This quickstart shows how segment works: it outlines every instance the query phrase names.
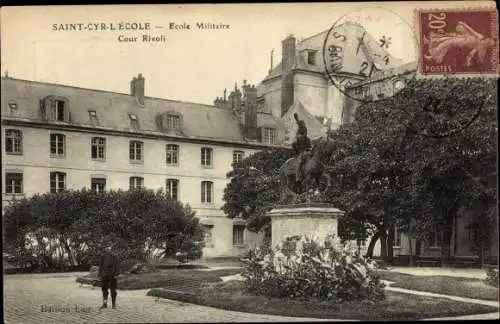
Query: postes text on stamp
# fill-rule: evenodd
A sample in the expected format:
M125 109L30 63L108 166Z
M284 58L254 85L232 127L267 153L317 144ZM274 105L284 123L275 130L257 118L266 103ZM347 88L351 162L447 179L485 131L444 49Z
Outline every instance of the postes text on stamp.
M452 74L475 75L496 75L498 67L498 22L496 9L471 9L416 9L416 21L419 32L420 56L419 72L423 75L448 75Z

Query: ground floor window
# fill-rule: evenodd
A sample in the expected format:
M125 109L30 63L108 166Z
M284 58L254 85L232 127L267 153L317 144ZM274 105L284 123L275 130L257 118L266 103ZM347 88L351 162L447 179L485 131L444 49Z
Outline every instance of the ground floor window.
M6 180L5 187L5 193L8 194L21 194L23 191L23 174L21 173L6 173L5 176Z
M204 225L204 240L206 247L212 247L213 245L213 230L214 226L212 225Z
M96 192L101 193L105 191L106 184L106 180L105 178L101 178L93 177L91 180L91 190Z
M243 245L244 243L244 235L245 225L233 225L233 245L237 246L238 245Z

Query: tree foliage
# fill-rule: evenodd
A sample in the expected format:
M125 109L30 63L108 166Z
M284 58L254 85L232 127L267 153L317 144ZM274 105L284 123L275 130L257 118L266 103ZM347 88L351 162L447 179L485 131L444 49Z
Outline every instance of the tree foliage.
M239 217L248 220L248 228L253 231L257 232L267 225L270 220L266 214L279 200L279 169L284 162L293 156L293 151L284 148L258 152L246 158L239 163L233 165L233 170L226 175L230 180L224 191L223 199L224 201L223 210L229 218Z
M331 136L336 144L336 151L332 154L328 168L333 179L333 185L322 196L324 200L344 210L345 214L339 223L341 238L363 241L372 236L371 249L377 239L382 239L383 255L391 255L394 227L398 227L413 237L425 240L432 229L437 228L442 231L443 259L449 258L453 219L466 216L472 220L469 227L475 230L477 247L487 246L492 240L497 221L496 199L497 193L497 141L498 137L496 84L494 80L483 78L414 79L401 91L392 97L362 105L356 112L355 120L332 132ZM224 196L226 203L223 210L231 217L242 215L251 221L265 218L265 213L271 205L278 201L279 185L274 177L281 165L292 153L284 149L258 153L244 161L243 165L227 175L232 177ZM265 177L247 177L245 173L250 165L264 171Z
M20 254L19 258L35 258L42 268L52 269L57 267L95 264L98 253L109 240L116 242L122 258L143 259L156 253L161 257L172 257L179 251L188 252L197 257L201 256L203 229L191 208L168 198L164 192L144 189L128 191L109 191L102 194L84 189L77 191L68 191L56 193L37 194L30 198L16 201L5 209L4 220L4 236L6 244Z

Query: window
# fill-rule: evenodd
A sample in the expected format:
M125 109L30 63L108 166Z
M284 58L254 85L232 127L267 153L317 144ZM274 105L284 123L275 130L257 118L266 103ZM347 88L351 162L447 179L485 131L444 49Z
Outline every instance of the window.
M106 138L94 137L91 139L91 155L92 159L100 160L104 160L105 156Z
M316 57L317 51L308 51L308 64L311 65L316 65Z
M395 93L402 89L405 85L405 81L403 80L397 80L393 83L394 89L394 93Z
M6 141L6 148L5 146L6 153L11 154L22 154L22 132L19 130L12 129L8 129L5 131Z
M66 189L66 173L60 172L50 172L50 191L51 193L55 193L63 191Z
M61 134L55 134L55 133L50 135L50 148L51 156L56 157L61 157L65 155L65 135Z
M263 135L264 143L269 144L275 144L276 136L276 129L272 128L264 128L264 133Z
M400 247L401 245L401 234L398 228L399 227L395 227L394 236L394 246Z
M204 241L206 246L208 247L212 247L213 245L213 230L214 226L212 225L203 225L204 227Z
M131 124L131 127L134 129L138 129L139 127L139 121L136 115L131 113L130 112L129 116Z
M369 99L370 93L370 87L363 87L362 90L363 94L363 98L367 99L368 97Z
M61 100L55 100L55 116L57 121L65 121L65 102Z
M99 124L96 111L94 110L90 110L88 111L89 113L89 120L92 125L97 125Z
M245 225L233 225L233 245L237 246L240 245L244 245L244 235Z
M167 115L167 129L179 129L180 127L180 116L176 115L172 115L171 114Z
M91 190L96 192L100 193L105 191L106 184L106 180L105 178L101 178L93 177L91 180Z
M58 97L50 95L40 100L40 106L44 119L49 120L53 120L63 122L70 122L70 114L68 104L68 98Z
M242 151L233 151L233 164L241 163L244 158L244 152Z
M129 184L129 189L131 190L143 188L144 184L144 179L141 177L130 177Z
M437 226L435 226L433 230L429 233L429 247L439 247L440 245L440 230L439 232Z
M166 182L166 192L169 198L174 200L178 200L178 186L179 180L175 179L167 179Z
M204 203L212 203L213 199L213 182L209 181L203 181L201 184L201 202Z
M5 193L8 194L21 194L23 191L23 174L21 173L6 173L5 176L6 180L5 189Z
M135 161L138 162L142 161L143 149L143 142L137 141L130 141L129 153L130 159L131 161Z
M179 150L179 146L175 144L167 144L166 149L166 161L167 165L178 165L179 159L178 160Z
M202 166L207 167L211 167L212 165L212 158L213 152L212 148L208 148L204 147L202 148L201 149L201 162Z
M17 103L13 101L10 101L8 105L11 110L13 110L17 109Z

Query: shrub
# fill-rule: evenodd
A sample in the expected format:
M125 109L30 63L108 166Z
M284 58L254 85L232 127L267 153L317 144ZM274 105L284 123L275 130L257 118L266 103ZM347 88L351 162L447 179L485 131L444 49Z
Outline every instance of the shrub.
M299 236L288 238L272 250L266 253L259 249L251 250L243 261L245 266L244 276L246 292L277 298L330 300L339 302L354 300L365 300L376 301L385 299L384 286L380 281L375 267L364 259L356 250L349 245L342 246L339 241L329 236L322 245L315 240Z
M487 279L484 281L488 284L495 287L499 287L499 269L497 268L491 267L486 270L487 274Z

